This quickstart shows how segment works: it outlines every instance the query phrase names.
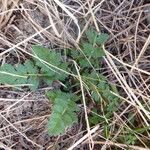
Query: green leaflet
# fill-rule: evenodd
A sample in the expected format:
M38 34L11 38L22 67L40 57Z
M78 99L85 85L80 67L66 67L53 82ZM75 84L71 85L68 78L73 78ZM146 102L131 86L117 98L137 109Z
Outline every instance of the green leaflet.
M60 55L54 51L51 50L51 51L47 48L40 46L36 46L36 45L32 47L32 49L35 55L39 57L41 59L53 65L54 65L58 66L60 63L60 59L61 61ZM42 68L43 66L40 68L44 69L46 68ZM47 72L47 69L46 70Z
M90 43L83 43L83 50L86 55L86 56L91 57L96 57L94 58L105 56L105 54L101 48L102 47L96 47L94 46Z
M48 123L48 131L50 135L58 135L64 133L67 128L72 126L72 125L78 121L76 113L78 110L77 104L75 102L76 97L71 94L62 92L60 91L55 91L51 92L48 92L47 95L50 100L53 104L53 107L51 116Z
M41 72L43 72L45 74L45 77L43 77L43 80L48 84L51 84L54 80L62 80L62 81L65 80L66 77L68 76L65 73L63 73L57 69L55 67L57 67L64 70L67 70L67 67L68 67L68 63L64 62L61 60L61 55L57 53L55 51L52 51L52 50L51 51L48 48L45 48L41 46L33 46L32 49L34 54L39 58L40 58L42 61L39 60L38 59L35 59L36 65L39 66L41 68ZM43 62L42 61L45 61L46 63ZM53 65L53 66L50 66L50 65ZM47 65L46 63L48 63ZM48 64L50 64L49 66ZM55 66L55 67L52 67ZM63 62L63 63L62 63Z
M37 67L34 66L33 62L29 61L27 61L23 64L20 64L16 67L12 66L14 65L8 64L4 64L4 65L0 67L0 83L3 84L14 85L16 86L22 84L30 84L29 88L32 90L36 90L39 84L39 79L37 75L38 71Z
M107 41L109 36L107 36L109 35L104 33L98 34L95 30L91 29L87 31L86 34L88 41L89 42L83 42L82 47L83 45L83 51L86 55L86 56L90 57L94 57L95 59L99 57L105 56L105 54L102 48L102 45Z
M94 44L102 45L107 41L109 37L108 34L103 33L99 34L99 33L92 29L89 29L86 33L86 35L90 43L91 44L96 45Z

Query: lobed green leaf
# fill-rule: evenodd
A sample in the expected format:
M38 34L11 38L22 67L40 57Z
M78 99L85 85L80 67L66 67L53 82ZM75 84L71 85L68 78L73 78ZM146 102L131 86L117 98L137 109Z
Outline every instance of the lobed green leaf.
M50 135L55 135L53 136L59 135L64 133L67 128L72 126L72 125L78 121L76 113L78 111L78 107L74 100L74 96L72 94L66 93L59 91L56 91L52 92L48 92L47 95L52 102L53 103L53 107L51 116L48 123L48 130Z

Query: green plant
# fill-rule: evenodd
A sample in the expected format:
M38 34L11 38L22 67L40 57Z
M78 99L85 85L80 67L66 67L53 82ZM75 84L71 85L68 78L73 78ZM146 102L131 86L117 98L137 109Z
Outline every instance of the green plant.
M26 84L29 88L29 89L34 91L38 88L40 80L42 80L48 84L49 85L50 83L51 85L54 80L58 80L63 81L67 77L65 74L61 74L60 71L55 71L55 69L54 68L49 66L44 63L45 62L52 64L64 70L67 70L67 63L63 62L63 64L59 54L53 51L49 51L49 49L41 47L42 46L33 46L33 52L36 56L37 57L32 60L26 60L24 64L20 64L15 66L6 63L0 67L0 83L5 84L11 85L17 87L19 87L22 83L23 85ZM39 59L41 60L37 59L38 58L41 58Z
M65 93L59 90L51 92L49 92L47 94L48 98L49 98L53 105L52 113L48 124L48 130L50 135L58 135L64 132L67 127L71 127L73 123L76 123L78 119L76 113L79 109L75 102L76 96L72 94L68 93Z
M101 62L102 58L105 54L102 48L102 46L108 38L108 34L99 34L95 31L91 29L87 31L85 40L81 41L81 50L79 51L71 49L66 50L66 57L70 59L63 60L61 53L54 51L48 49L40 46L33 46L32 50L35 57L31 60L26 60L24 64L20 64L16 66L9 64L5 64L0 67L0 83L5 84L13 85L15 87L19 87L21 83L23 86L27 86L31 90L36 90L38 87L41 80L43 80L46 84L51 85L53 81L57 81L61 82L66 86L61 89L55 89L54 91L46 93L48 98L49 98L53 105L52 112L48 125L49 135L58 135L64 133L66 128L71 127L74 123L78 121L76 112L79 110L76 102L78 99L78 103L81 103L80 98L80 87L76 71L74 66L71 60L76 61L80 68L80 73L82 77L83 82L85 83L89 90L86 94L88 101L94 101L94 111L102 117L105 121L111 118L113 114L113 112L117 110L119 99L110 92L115 90L113 86L108 83L106 78L102 75L100 69L102 64ZM99 115L95 116L94 114L90 116L90 121L92 125L96 124L100 122ZM74 92L79 91L78 96L75 96ZM70 74L74 74L73 76ZM103 110L100 109L103 108Z
M35 66L34 65L32 61L28 61L28 59L24 64L20 64L17 66L16 67L10 64L4 64L4 65L0 67L0 83L4 84L20 86L20 84L29 84L30 89L33 90L37 89L39 82L38 68Z
M130 129L127 127L123 128L122 129L122 133L124 133L120 136L119 140L120 140L124 143L128 145L135 145L135 144L137 141L136 132L135 131Z

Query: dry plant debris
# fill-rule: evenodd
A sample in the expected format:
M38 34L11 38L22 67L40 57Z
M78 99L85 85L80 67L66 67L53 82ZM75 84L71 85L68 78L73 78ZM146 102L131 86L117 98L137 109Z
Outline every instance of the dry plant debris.
M94 149L123 149L146 150L150 149L150 136L149 132L150 122L150 22L149 24L150 13L146 13L150 10L150 2L145 0L95 0L91 1L87 0L81 0L77 1L67 0L62 1L58 0L2 0L0 3L0 55L1 65L6 63L17 64L23 62L27 59L31 58L31 45L39 44L54 49L61 49L74 47L78 48L78 44L85 32L91 26L99 32L107 32L110 37L104 48L106 55L103 61L102 73L106 76L110 83L116 85L119 91L119 95L115 94L122 99L118 111L114 112L109 128L104 126L100 123L94 129L90 128L85 132L86 126L84 118L84 111L79 114L80 120L70 131L67 131L65 135L56 137L51 137L47 134L47 130L46 126L48 118L51 114L51 105L43 93L48 90L51 90L52 87L41 87L37 92L19 92L14 91L6 85L0 85L0 148L6 149L38 149L43 149L47 150L56 149ZM107 130L107 136L102 133ZM117 140L124 138L124 142ZM90 109L87 106L87 113Z

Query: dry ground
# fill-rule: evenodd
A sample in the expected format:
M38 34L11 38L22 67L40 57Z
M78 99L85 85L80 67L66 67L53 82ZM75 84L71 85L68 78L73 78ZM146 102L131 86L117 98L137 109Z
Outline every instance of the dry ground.
M0 58L2 64L7 63L17 64L29 58L31 50L31 45L38 44L51 48L76 47L84 32L91 26L99 32L106 32L111 36L105 46L106 57L104 59L108 80L118 86L121 90L122 102L119 111L115 112L110 131L113 135L109 140L102 137L103 126L96 126L88 132L92 132L92 142L87 133L83 132L82 117L84 117L84 113L80 113L80 122L71 129L65 135L56 137L50 137L47 133L46 125L51 112L51 106L44 94L44 92L51 89L51 87L42 87L36 92L18 92L11 90L7 85L1 85L0 90L0 145L1 149L10 150L42 150L61 150L75 147L75 149L89 149L88 144L94 144L94 150L103 149L123 149L146 150L150 149L150 134L148 130L143 133L138 133L135 135L139 143L127 145L116 140L122 133L122 129L126 126L129 130L128 123L129 121L126 114L130 111L134 116L138 128L144 129L150 126L150 3L143 0L80 0L76 1L70 0L0 0ZM114 130L117 127L117 131Z

